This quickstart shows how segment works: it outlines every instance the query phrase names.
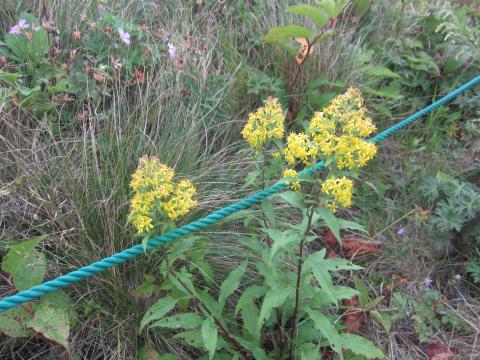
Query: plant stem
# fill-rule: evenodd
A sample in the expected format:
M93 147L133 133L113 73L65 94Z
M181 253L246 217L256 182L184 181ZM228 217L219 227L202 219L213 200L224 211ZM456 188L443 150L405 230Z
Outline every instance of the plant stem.
M191 297L199 303L204 312L211 316L217 326L226 338L229 343L235 348L237 348L241 355L245 359L250 359L251 357L250 355L243 347L234 337L233 335L221 322L205 304L187 287L185 283L181 280L170 270L170 273L182 286L189 294Z
M301 240L299 247L299 257L297 267L296 291L295 296L295 305L292 320L292 334L291 339L293 340L296 335L296 330L298 311L299 310L300 296L301 272L302 274L303 261L304 239ZM310 230L312 224L312 220L314 211L314 208L312 208L308 218L307 228L305 232L304 236L307 236ZM291 360L293 357L293 347L290 343L289 358Z

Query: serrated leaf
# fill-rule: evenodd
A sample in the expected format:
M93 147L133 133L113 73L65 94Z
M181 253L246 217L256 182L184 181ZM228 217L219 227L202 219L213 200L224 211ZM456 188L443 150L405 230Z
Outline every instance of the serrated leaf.
M390 333L392 323L391 322L390 318L387 316L383 316L379 311L373 310L369 312L369 315L375 320L384 328L387 333Z
M151 307L147 311L144 315L141 321L140 326L140 330L142 330L146 324L152 321L158 320L162 318L170 311L176 306L177 300L170 297L166 297L159 300Z
M34 332L26 326L27 321L31 318L29 313L21 307L17 307L15 308L11 308L0 314L0 331L6 335L12 337L24 337L31 336ZM23 305L28 308L29 304Z
M212 317L208 317L203 323L201 329L202 340L205 347L209 354L210 360L212 360L216 350L217 344L217 337L218 335L216 326L214 321Z
M372 76L376 78L382 78L380 79L389 78L393 79L397 78L400 78L400 76L394 72L387 68L383 66L369 66L364 70Z
M272 202L270 198L263 200L261 204L261 207L267 219L270 223L271 227L275 228L276 226L275 212L273 206L272 207Z
M320 208L315 211L315 214L322 218L326 225L332 232L337 240L341 245L342 241L340 234L340 225L338 220L334 215L330 209L324 208Z
M302 37L307 39L313 34L313 30L307 28L299 25L289 25L285 26L272 28L268 34L264 37L267 42L270 42L280 40L291 37Z
M332 280L328 270L323 266L325 261L321 258L325 257L326 250L322 249L321 251L317 252L315 257L310 257L305 261L304 270L306 271L310 270L312 272L320 286L327 296L329 300L335 304L337 304L337 298L335 297L335 293Z
M312 309L306 309L310 317L314 322L316 330L317 328L327 340L329 344L336 353L341 353L342 345L339 333L335 327L326 316L319 311Z
M39 284L43 281L46 271L46 255L34 249L42 238L38 237L13 246L5 256L2 263L2 270L12 275L14 284L17 290L22 291Z
M220 309L224 307L226 299L239 287L241 280L246 270L248 263L247 259L238 267L230 273L222 284L220 288L219 296L218 301L220 305Z
M291 191L284 191L286 192L282 192L279 196L285 201L290 204L290 205L299 209L303 209L305 208L303 196L302 194L297 192Z
M193 347L203 349L203 344L202 337L200 331L201 330L194 330L192 331L188 331L179 333L174 335L173 338L176 339L180 339L184 340L185 343Z
M279 307L285 302L289 295L291 291L291 287L280 287L280 286L267 292L263 300L258 320L257 327L260 330L263 324L270 316L273 309Z
M36 311L34 318L27 321L27 325L47 338L63 346L67 349L69 346L68 339L70 331L70 318L68 312L63 309L55 309L51 307L46 307Z
M256 285L252 285L243 291L237 303L237 305L235 309L234 315L237 316L239 312L243 307L246 304L253 301L255 299L259 298L264 295L267 291L267 287L263 286Z
M260 332L257 326L258 322L259 315L259 311L256 305L252 302L247 302L242 306L241 313L244 327L257 343L259 342L260 338Z
M150 325L150 327L155 327L177 329L192 329L197 327L201 325L203 321L201 317L194 313L182 313L171 316L162 318L161 320L157 321Z
M287 12L299 15L307 16L313 22L320 27L322 27L328 23L330 19L329 14L322 9L310 5L302 4L300 5L296 5L288 7Z
M269 235L273 242L270 252L269 260L269 264L271 264L272 260L279 250L286 248L290 244L299 241L301 238L299 234L295 232L289 231L282 231L275 229L263 229Z
M366 338L354 334L344 333L340 335L342 347L350 350L357 355L363 356L369 359L383 359L384 355L382 351L374 344Z
M300 355L300 360L308 360L319 359L319 354L318 347L316 344L312 343L304 343L299 347L298 351Z
M328 15L330 18L334 18L337 16L341 9L340 9L337 14L337 10L336 5L334 0L321 0L318 4L318 6L322 8Z

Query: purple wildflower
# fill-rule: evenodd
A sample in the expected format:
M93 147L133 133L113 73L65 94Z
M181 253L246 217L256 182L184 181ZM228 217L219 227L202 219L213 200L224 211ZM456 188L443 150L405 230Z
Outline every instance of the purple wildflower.
M403 227L401 228L397 231L397 234L399 237L403 237L405 232L405 230Z
M122 41L127 45L130 45L131 40L130 39L131 36L130 33L124 31L123 28L118 28L118 32Z
M424 281L424 285L427 287L432 287L433 283L432 279L428 278L427 277Z
M18 23L19 24L17 24L10 28L9 33L10 34L15 35L19 35L23 32L21 31L30 27L30 26L26 21L25 19L20 19Z
M177 49L176 48L173 44L169 43L168 44L168 52L171 58L171 59L175 60L177 55L176 52Z

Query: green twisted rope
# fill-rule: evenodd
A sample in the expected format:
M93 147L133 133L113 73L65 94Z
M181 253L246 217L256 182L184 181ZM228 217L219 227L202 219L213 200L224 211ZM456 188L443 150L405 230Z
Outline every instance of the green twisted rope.
M97 273L132 259L139 255L144 254L145 250L143 245L136 245L130 248L52 280L0 300L0 314L6 310L17 306L23 303L31 301L56 290L67 287L86 278L90 277ZM279 192L288 186L282 182L278 182L272 186L237 202L216 211L198 220L169 232L163 235L155 237L149 240L146 246L147 250L154 249L166 243L170 242L183 236L203 229L234 213L251 206L274 194ZM381 132L374 137L369 139L370 142L378 142L386 138L437 108L451 101L456 97L467 90L480 83L480 76L478 76L434 103L401 121L395 125ZM301 171L300 174L311 174L315 171L321 170L325 165L321 162L314 168L308 168Z

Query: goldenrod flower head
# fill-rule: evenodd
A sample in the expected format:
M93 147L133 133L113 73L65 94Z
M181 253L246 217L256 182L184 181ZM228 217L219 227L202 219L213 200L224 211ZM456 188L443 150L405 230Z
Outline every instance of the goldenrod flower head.
M294 178L298 176L298 172L293 169L285 169L283 173L284 178L285 177ZM295 191L300 191L301 189L300 181L296 180L297 181L287 181L287 184Z
M304 133L291 133L287 139L287 145L284 150L284 155L286 162L290 165L294 165L298 161L302 161L305 165L310 166L315 158L317 154L317 148L308 135Z
M134 194L130 202L130 210L129 217L136 230L140 233L145 233L153 229L154 225L154 220L160 217L167 217L173 220L188 213L191 208L197 204L193 197L197 192L189 180L182 180L175 184L173 180L175 174L173 169L161 163L158 158L145 156L139 160L138 168L132 176L130 187L134 190Z
M324 194L332 196L334 200L327 200L326 205L331 208L332 212L336 212L338 205L346 207L351 207L351 201L353 184L352 180L345 177L337 178L333 176L324 181L322 184L322 191Z
M249 114L247 123L242 131L243 136L251 146L257 150L266 144L267 140L275 138L282 139L284 134L283 115L283 111L277 98L270 97L264 101L264 106L259 108L256 112Z

